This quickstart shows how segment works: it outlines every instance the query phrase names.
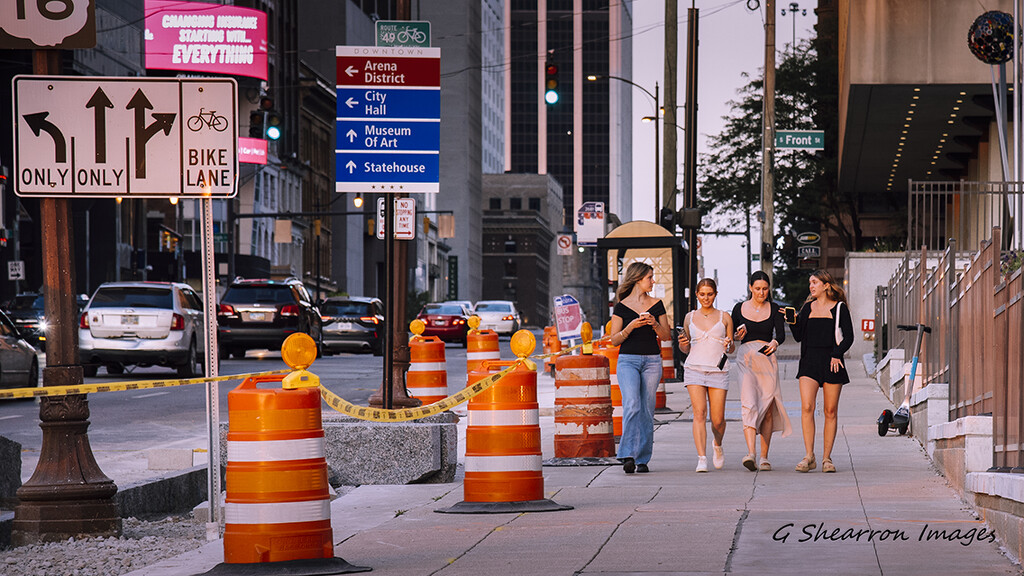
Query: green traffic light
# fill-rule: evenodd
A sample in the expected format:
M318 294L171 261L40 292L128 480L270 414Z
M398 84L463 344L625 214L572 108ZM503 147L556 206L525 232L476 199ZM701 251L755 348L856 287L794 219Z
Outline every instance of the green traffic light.
M280 138L282 133L280 128L276 126L271 126L266 129L266 137L270 140L276 141Z
M553 90L548 90L545 94L545 100L549 105L553 105L557 103L559 99L559 95L557 91Z

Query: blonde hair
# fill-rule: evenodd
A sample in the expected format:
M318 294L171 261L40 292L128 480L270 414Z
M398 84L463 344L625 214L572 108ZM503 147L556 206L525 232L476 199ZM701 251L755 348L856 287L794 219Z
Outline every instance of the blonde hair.
M637 282L644 278L649 272L653 271L653 267L643 262L633 262L627 267L622 280L616 292L616 298L620 301L629 295L632 291Z
M834 278L831 274L824 270L819 269L814 271L810 276L817 278L821 283L826 285L826 294L829 299L847 304L847 298L844 290L836 282ZM809 296L807 300L813 299Z
M704 278L697 282L696 286L695 291L699 291L700 288L704 286L709 286L717 295L717 285L715 281L711 278Z

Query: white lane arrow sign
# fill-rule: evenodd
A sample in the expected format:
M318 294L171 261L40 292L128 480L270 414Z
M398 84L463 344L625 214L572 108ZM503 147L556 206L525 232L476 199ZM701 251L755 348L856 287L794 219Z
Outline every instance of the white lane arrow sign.
M345 103L350 109L357 105L359 102L350 97L345 102Z
M346 69L345 71L348 76L351 77L358 73L358 69L351 65L349 65Z
M351 175L357 166L354 162L354 161L350 160L346 165L346 167L349 171Z
M354 142L354 140L357 135L357 133L352 129L350 129L345 135L349 137L350 143Z

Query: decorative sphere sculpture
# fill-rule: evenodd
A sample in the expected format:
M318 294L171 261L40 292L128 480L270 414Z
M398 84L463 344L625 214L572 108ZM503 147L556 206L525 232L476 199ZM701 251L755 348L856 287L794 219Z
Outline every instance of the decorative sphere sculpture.
M991 65L1005 63L1013 57L1013 19L1011 15L1000 11L989 11L978 17L971 26L968 33L968 46L973 55L981 61Z

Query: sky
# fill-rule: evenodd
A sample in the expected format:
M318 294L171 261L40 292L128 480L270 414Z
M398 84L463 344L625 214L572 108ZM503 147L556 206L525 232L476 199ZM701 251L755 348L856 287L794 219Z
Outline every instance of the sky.
M724 125L722 118L730 113L729 101L737 98L736 91L749 82L742 73L755 77L764 62L764 0L756 11L747 10L748 0L679 0L679 39L677 105L685 104L687 11L694 6L700 11L698 61L698 155L707 152L708 137L720 132ZM663 86L664 67L664 0L633 0L633 81L653 92L655 82ZM729 309L746 294L746 250L743 236L704 236L702 240L706 276L718 278L719 292L717 307ZM654 186L654 147L653 124L640 122L642 117L651 114L653 104L649 96L633 88L633 110L636 117L633 128L633 218L651 221L654 207L651 191ZM786 16L776 15L776 50L781 53L793 40L794 20L789 9L790 2L778 1L775 8L786 8ZM800 0L798 8L807 10L807 16L795 16L795 31L797 42L814 35L816 1ZM683 159L683 134L679 131L678 158ZM704 218L704 228L722 229ZM751 231L756 247L759 242L760 230ZM682 186L683 167L678 168L678 186ZM681 112L677 122L683 123Z

